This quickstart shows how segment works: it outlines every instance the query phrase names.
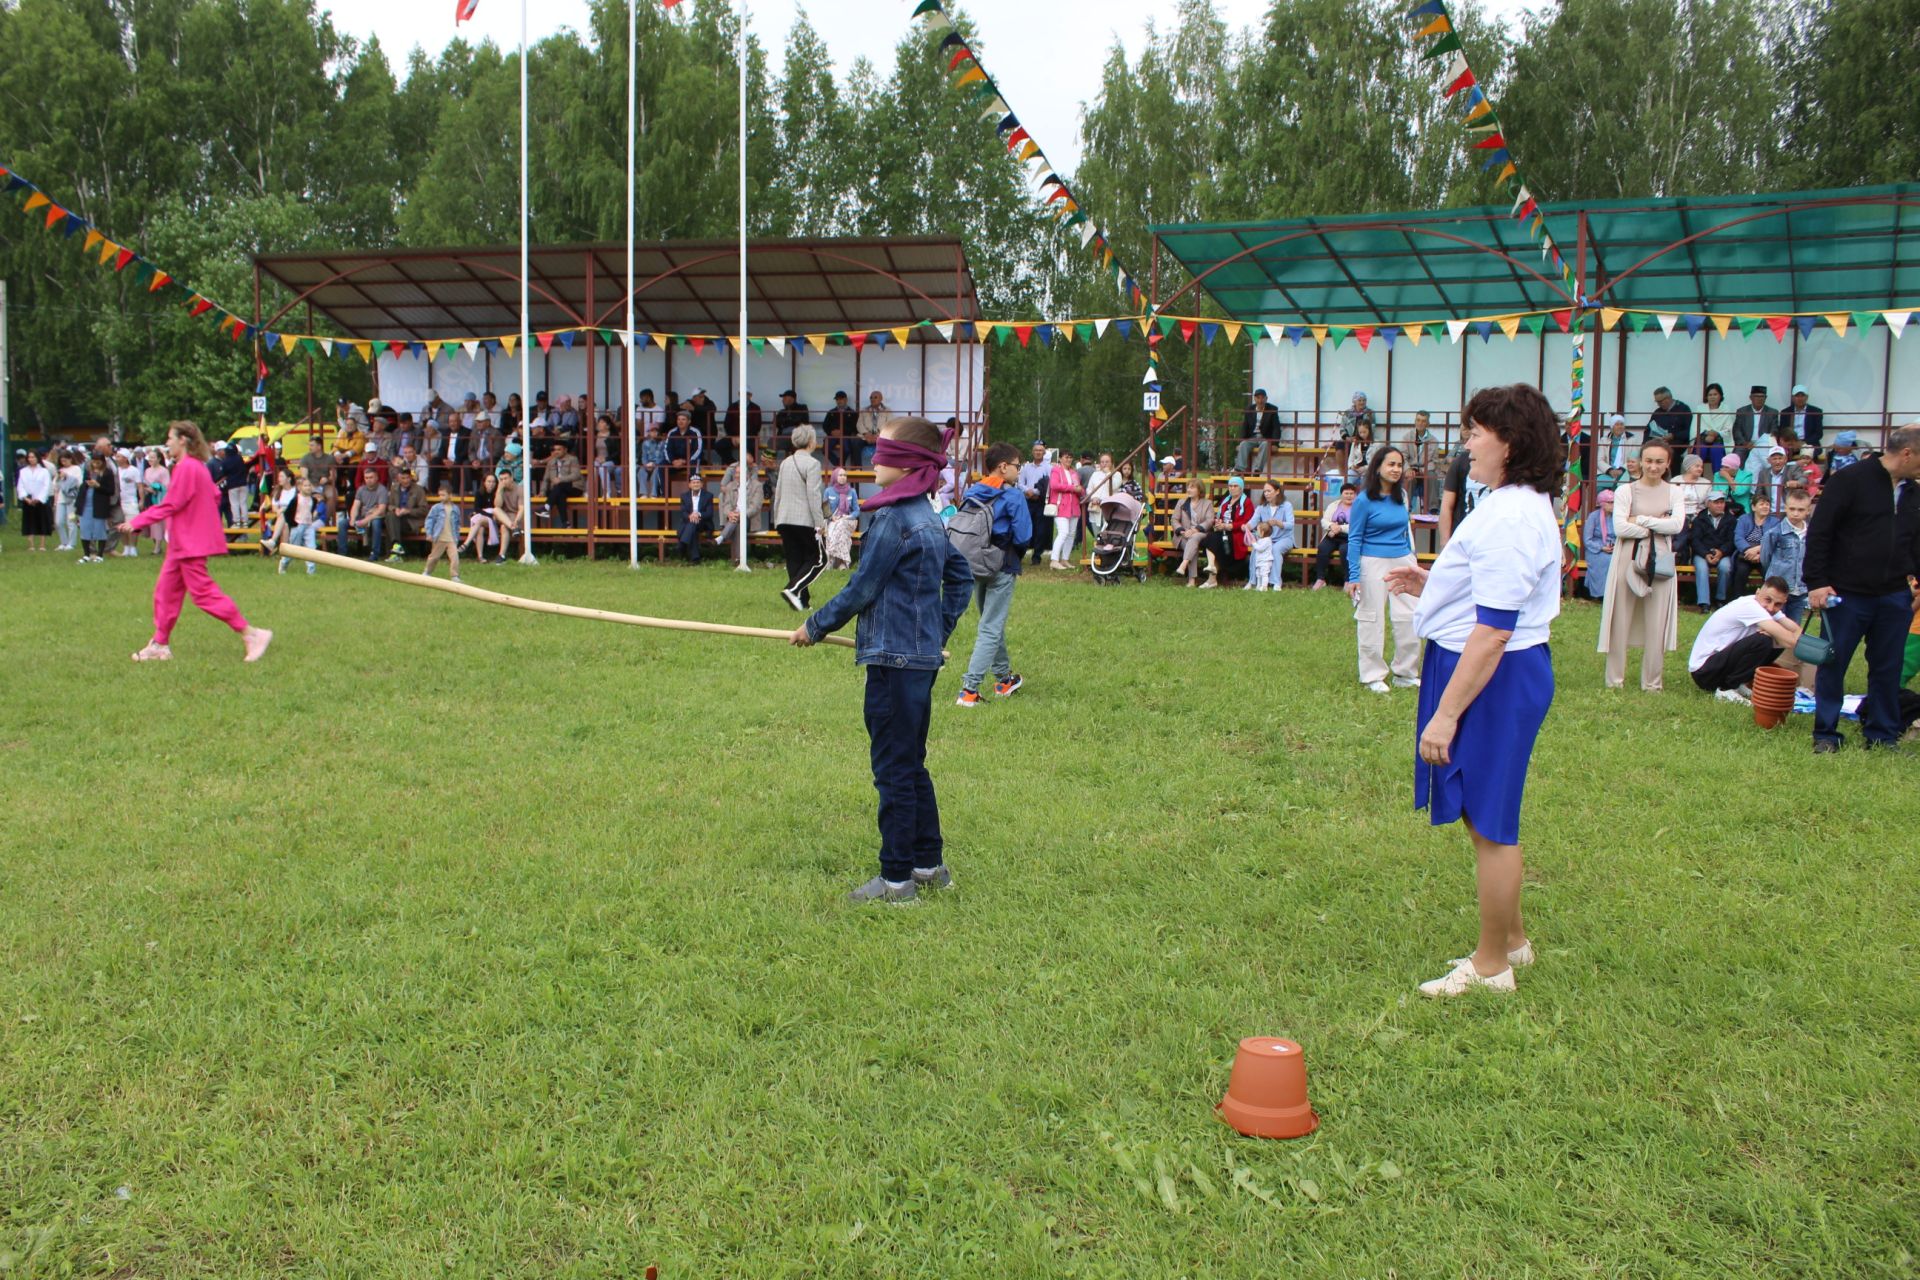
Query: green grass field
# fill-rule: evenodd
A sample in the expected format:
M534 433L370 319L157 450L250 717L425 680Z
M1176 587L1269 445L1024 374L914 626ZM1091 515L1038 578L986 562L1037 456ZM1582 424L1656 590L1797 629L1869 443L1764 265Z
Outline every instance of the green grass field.
M1475 938L1469 847L1410 810L1413 697L1360 689L1344 598L1072 583L1039 571L1019 588L1011 640L1028 688L1010 702L956 710L957 667L940 683L932 751L957 887L910 909L847 908L841 895L874 869L873 801L851 654L540 618L326 571L314 579L236 556L216 576L276 639L265 664L243 668L235 638L190 610L170 664L136 667L155 563L25 554L13 537L0 558L0 764L6 828L0 907L0 1276L497 1276L832 1277L1912 1276L1920 1273L1920 808L1910 756L1812 756L1806 718L1773 735L1693 690L1674 654L1664 696L1603 694L1591 606L1571 605L1555 634L1560 692L1536 757L1527 818L1530 928L1542 954L1514 997L1425 1002L1413 991ZM775 574L573 563L471 569L476 584L611 609L789 627ZM1239 1036L1302 1041L1322 1128L1290 1144L1241 1139L1213 1117Z

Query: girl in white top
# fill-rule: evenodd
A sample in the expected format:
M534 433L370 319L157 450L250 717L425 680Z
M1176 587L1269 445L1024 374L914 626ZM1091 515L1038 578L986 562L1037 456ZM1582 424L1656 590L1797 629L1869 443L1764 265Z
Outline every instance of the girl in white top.
M15 495L22 509L22 530L30 551L46 551L46 536L53 526L52 504L54 492L52 471L40 461L38 454L28 453L25 463L17 473Z
M117 472L117 482L124 519L131 519L140 511L140 490L142 470L133 460L131 455L122 449L116 456L114 464ZM131 536L122 539L122 544L118 553L122 557L137 557L137 537Z
M1520 384L1481 390L1465 408L1470 477L1488 488L1430 568L1398 567L1387 576L1387 589L1418 597L1413 626L1426 643L1421 680L1415 798L1435 826L1463 820L1476 852L1480 928L1477 948L1442 977L1420 985L1425 996L1454 996L1476 987L1513 991L1513 969L1534 959L1519 913L1522 876L1519 818L1531 751L1554 694L1548 630L1560 607L1561 536L1551 500L1561 481L1564 451L1554 410L1537 388Z

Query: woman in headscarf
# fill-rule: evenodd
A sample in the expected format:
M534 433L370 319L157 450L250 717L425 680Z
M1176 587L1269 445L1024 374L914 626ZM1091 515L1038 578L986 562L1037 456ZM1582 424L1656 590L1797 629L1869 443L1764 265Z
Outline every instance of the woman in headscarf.
M847 568L851 566L852 540L860 505L857 489L850 483L845 467L835 467L823 497L823 507L826 520L825 551L827 568Z

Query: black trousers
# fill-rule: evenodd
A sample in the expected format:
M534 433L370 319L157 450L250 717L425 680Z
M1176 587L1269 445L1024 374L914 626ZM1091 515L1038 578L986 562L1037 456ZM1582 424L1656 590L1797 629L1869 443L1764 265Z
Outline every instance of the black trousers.
M803 605L810 605L809 587L824 569L825 561L824 548L813 526L781 524L776 527L785 558L789 577L786 590L797 593Z
M1034 564L1039 564L1048 554L1051 544L1052 519L1043 514L1045 504L1043 500L1029 499L1027 503L1029 512L1032 532L1031 538L1028 544Z
M581 495L579 489L571 483L557 483L548 488L546 498L550 511L549 523L553 526L575 527L575 514L570 504L570 500Z
M1344 554L1349 536L1343 533L1323 536L1318 543L1315 561L1315 577L1317 581L1332 582L1331 565L1336 556L1340 557L1344 569ZM1338 583L1344 586L1345 578L1343 574Z
M692 521L688 521L680 526L677 537L684 558L689 564L701 564L702 553L701 540L706 531L705 525Z
M870 760L878 799L881 875L896 882L908 880L915 869L930 870L943 862L943 840L934 785L925 764L932 691L938 673L932 670L904 669L868 664L863 717L870 736Z
M1772 664L1783 650L1766 634L1756 631L1710 656L1698 670L1691 673L1698 688L1710 692L1733 689L1751 684L1754 674L1760 667Z

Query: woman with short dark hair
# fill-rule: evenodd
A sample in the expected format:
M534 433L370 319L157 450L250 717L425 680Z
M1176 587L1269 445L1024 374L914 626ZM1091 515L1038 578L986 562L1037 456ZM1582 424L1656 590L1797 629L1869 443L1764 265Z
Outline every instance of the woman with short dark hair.
M1488 488L1429 570L1405 565L1387 574L1386 589L1418 597L1414 626L1426 643L1419 704L1415 799L1436 826L1463 820L1476 851L1480 925L1478 947L1442 977L1420 985L1423 995L1456 996L1477 987L1513 991L1513 968L1534 960L1519 912L1523 865L1519 839L1520 810L1532 748L1553 698L1554 682L1548 643L1550 622L1560 611L1561 534L1553 504L1564 460L1555 412L1537 388L1518 384L1482 390L1465 406L1465 442L1472 479Z

